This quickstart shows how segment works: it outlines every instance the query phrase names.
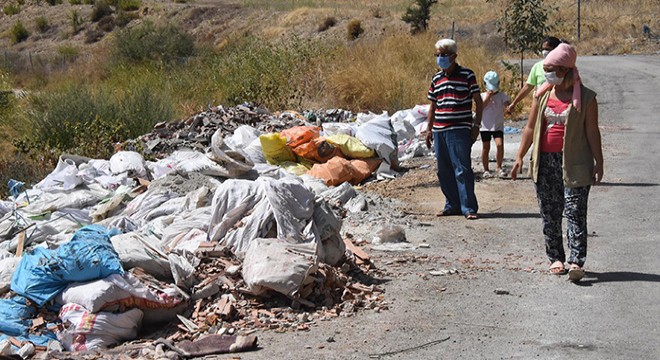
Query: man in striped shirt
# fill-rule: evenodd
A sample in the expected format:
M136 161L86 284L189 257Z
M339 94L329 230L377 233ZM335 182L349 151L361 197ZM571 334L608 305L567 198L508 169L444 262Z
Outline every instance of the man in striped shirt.
M479 88L474 72L456 63L457 51L456 41L449 39L441 39L435 44L437 63L441 70L434 75L427 97L431 102L428 118L428 128L426 140L428 148L433 142L437 163L437 174L441 189L446 199L445 208L437 215L442 216L463 214L468 220L477 219L478 204L474 191L474 174L471 167L471 147L479 133L483 106ZM475 118L472 114L473 100L475 107Z

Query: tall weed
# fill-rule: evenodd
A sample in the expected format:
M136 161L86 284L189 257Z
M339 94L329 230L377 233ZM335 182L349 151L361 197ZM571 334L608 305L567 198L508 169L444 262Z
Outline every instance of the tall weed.
M91 157L109 157L112 153L114 143L138 136L152 129L156 122L171 120L172 106L168 98L149 88L137 86L123 93L118 93L106 90L92 90L89 85L71 84L62 88L34 95L30 99L27 113L27 121L31 130L13 144L22 152L34 158L45 157L45 161L53 163L61 153L68 152Z
M34 160L21 153L13 152L3 152L0 156L0 196L5 199L9 194L8 183L10 179L12 179L24 182L29 186L31 183L35 183L46 176L52 169L49 165L43 162Z
M300 91L299 84L308 76L307 72L311 69L324 49L323 44L301 39L293 39L279 43L273 44L266 43L256 38L248 37L236 40L228 46L212 60L214 70L210 74L225 102L230 105L240 104L247 101L256 103L272 109L280 109L290 107L299 107L304 96Z

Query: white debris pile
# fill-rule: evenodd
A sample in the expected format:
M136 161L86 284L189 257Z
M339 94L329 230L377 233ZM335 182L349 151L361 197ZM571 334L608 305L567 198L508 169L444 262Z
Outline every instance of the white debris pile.
M256 339L236 338L256 329L305 330L314 322L352 313L360 307L379 311L387 308L381 289L354 281L350 274L370 269L369 256L341 236L342 214L366 211L369 202L352 187L368 179L396 177L400 160L426 154L417 136L425 130L427 108L421 106L394 114L360 114L350 118L345 111L326 113L334 122L322 122L316 113L306 117L293 113L277 116L243 106L232 109L217 108L182 122L158 125L154 132L124 146L142 142L152 161L133 151L120 151L107 160L63 155L54 171L33 187L12 186L12 196L0 202L0 291L7 297L1 301L0 340L7 353L97 350L135 339L143 324L166 323L159 347L185 357L188 343L209 335L226 337L196 344L215 347L207 351L219 353L238 348L246 350L256 346Z

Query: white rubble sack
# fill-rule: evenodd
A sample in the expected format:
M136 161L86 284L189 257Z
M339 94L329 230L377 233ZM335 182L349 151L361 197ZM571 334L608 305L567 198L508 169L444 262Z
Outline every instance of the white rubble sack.
M225 144L230 148L235 151L244 153L249 160L256 164L261 164L266 163L266 161L262 151L261 143L259 139L261 132L257 129L248 125L241 125L236 129L232 135L224 139Z
M217 241L226 246L239 257L243 257L249 246L251 241L257 238L276 237L291 243L314 243L320 245L317 249L320 261L333 265L332 260L324 255L343 251L343 241L336 245L338 249L325 249L325 245L332 246L335 241L325 242L315 223L316 196L296 177L277 179L261 177L254 181L229 179L217 188L211 206L212 213L208 232L210 241Z
M83 351L97 349L102 349L118 343L136 338L143 316L143 312L138 309L134 309L118 314L106 312L92 313L80 305L71 303L63 306L60 311L60 317L66 329L57 333L57 337L64 346L67 351Z
M18 267L21 259L20 257L16 257L12 255L12 256L4 258L0 260L0 295L5 294L10 288L11 283L14 273Z
M410 123L411 118L414 119L410 114L410 110L397 111L397 112L393 114L391 119L393 128L395 130L397 137L397 143L405 140L411 140L416 136L416 132L414 126Z
M397 135L392 125L392 123L386 112L372 119L358 127L355 136L366 146L374 150L386 165L381 164L380 172L389 167L394 170L398 169L398 162Z
M70 190L83 183L83 178L78 176L78 168L73 160L69 159L63 159L60 157L55 169L45 178L34 186L36 188L45 191L51 191Z
M37 196L30 196L30 204L25 207L21 208L21 211L32 214L40 214L48 212L53 212L62 209L82 209L89 206L97 204L101 200L111 196L113 192L104 188L98 184L93 184L85 186L72 190L63 190L56 192L45 192L41 193Z
M212 142L211 151L207 154L192 150L179 150L174 152L167 157L149 165L152 172L156 178L162 177L173 172L186 172L184 173L197 172L205 175L229 178L234 178L239 176L252 169L254 165L251 159L248 158L239 152L231 150L224 145L221 134L218 129L211 138Z
M428 127L428 113L431 105L426 104L424 105L417 105L410 110L410 115L413 118L407 117L415 129L416 135L420 135L426 132Z
M292 244L279 239L269 239L259 238L252 241L246 253L243 263L243 278L249 291L257 295L262 294L269 290L275 291L295 299L296 294L310 274L316 271L315 258L315 250L313 244Z
M110 169L113 175L116 175L124 173L128 173L132 176L143 178L147 177L144 158L139 153L130 151L120 151L112 155L109 160L110 164Z
M149 274L160 279L171 279L172 275L166 250L162 244L154 237L134 232L122 234L114 236L110 239L115 250L119 256L122 266L126 271L135 267L139 267Z
M332 122L328 123L322 123L323 135L324 137L328 137L333 135L342 134L348 135L350 136L354 136L356 129L356 125L351 123L345 123Z
M207 206L187 212L184 212L174 217L163 217L149 223L146 228L156 236L160 236L161 243L169 249L183 248L192 251L190 241L199 244L199 235L203 236L206 241L206 235L211 217L211 207ZM162 219L162 224L158 221ZM160 227L163 229L156 229Z
M224 144L224 142L221 129L219 129L212 135L211 142L211 151L207 156L214 161L227 170L227 177L231 178L235 178L253 169L254 163L242 153L233 150Z
M348 201L357 196L357 193L351 184L347 182L345 182L338 186L332 187L325 191L319 195L333 204L336 204L340 207L344 206Z
M136 277L129 273L122 275L114 274L102 279L89 282L71 284L61 293L55 299L58 304L64 304L75 303L94 313L105 311L110 312L123 311L134 308L140 309L144 314L144 321L148 323L164 322L175 319L178 312L185 303L182 296L174 286L163 288L158 287L156 283L145 284Z

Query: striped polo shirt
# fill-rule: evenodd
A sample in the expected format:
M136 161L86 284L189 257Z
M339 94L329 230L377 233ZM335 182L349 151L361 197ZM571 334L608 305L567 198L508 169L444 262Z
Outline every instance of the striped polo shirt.
M474 94L480 95L480 90L476 80L476 76L472 70L457 65L456 69L451 74L447 74L443 71L436 73L433 78L428 94L428 99L435 102L436 106L432 131L436 132L454 129L465 128L470 129L472 126L472 101Z

